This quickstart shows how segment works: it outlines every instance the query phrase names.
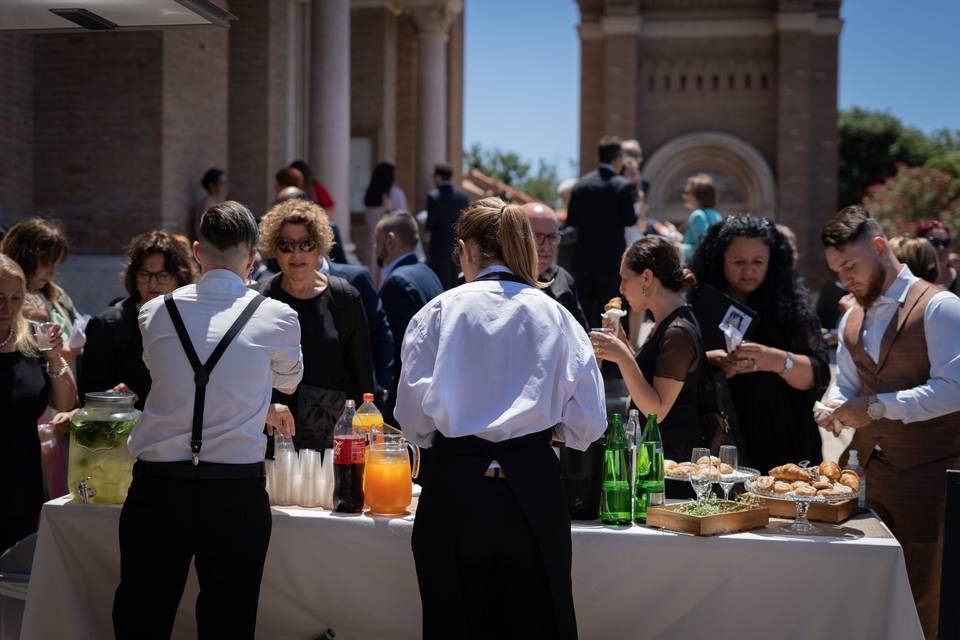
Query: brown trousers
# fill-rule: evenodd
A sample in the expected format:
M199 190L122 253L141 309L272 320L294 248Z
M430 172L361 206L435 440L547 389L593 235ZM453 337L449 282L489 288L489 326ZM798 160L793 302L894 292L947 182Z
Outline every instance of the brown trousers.
M909 580L925 636L929 640L936 640L938 634L939 600L941 578L945 492L945 470L960 468L960 456L938 461L900 472L895 472L888 462L871 457L865 469L867 484L867 505L874 509L895 535L903 548Z

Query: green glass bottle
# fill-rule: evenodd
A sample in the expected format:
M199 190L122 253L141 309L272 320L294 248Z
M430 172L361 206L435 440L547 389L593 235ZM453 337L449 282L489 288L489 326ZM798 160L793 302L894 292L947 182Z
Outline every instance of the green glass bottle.
M634 503L634 518L637 522L646 523L647 508L664 504L665 486L663 465L664 461L663 446L656 415L651 413L648 417L637 451Z
M629 524L631 520L630 459L628 443L620 414L613 414L608 430L604 452L604 462L601 501L601 519L603 523L612 525Z

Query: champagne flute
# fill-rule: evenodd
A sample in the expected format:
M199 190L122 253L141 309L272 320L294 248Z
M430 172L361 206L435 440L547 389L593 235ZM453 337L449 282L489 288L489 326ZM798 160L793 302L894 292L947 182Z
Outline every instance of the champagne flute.
M712 483L710 476L711 464L702 465L698 464L698 460L705 456L709 460L711 453L709 449L705 448L693 448L691 456L691 462L695 465L690 475L689 480L697 496L698 503L702 503L706 498Z
M721 445L719 452L720 463L719 476L719 483L724 492L724 499L729 501L729 493L735 483L735 476L738 462L737 455L737 448L732 445ZM732 470L728 473L723 472L724 465L728 465Z

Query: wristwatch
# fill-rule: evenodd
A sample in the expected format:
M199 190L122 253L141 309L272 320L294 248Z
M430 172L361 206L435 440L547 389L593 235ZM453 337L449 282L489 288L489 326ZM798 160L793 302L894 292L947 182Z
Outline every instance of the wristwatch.
M882 402L878 400L877 395L871 395L868 399L867 415L873 420L879 420L883 418L885 413L885 408Z
M786 352L785 361L783 369L779 372L781 376L782 375L787 373L793 369L794 365L794 361L791 354L788 352Z

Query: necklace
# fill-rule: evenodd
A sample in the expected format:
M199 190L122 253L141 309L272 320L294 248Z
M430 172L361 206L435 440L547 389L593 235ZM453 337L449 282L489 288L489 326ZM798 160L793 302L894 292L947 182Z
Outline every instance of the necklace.
M4 348L10 341L14 335L13 327L10 327L6 336L3 341L0 341L0 349Z

